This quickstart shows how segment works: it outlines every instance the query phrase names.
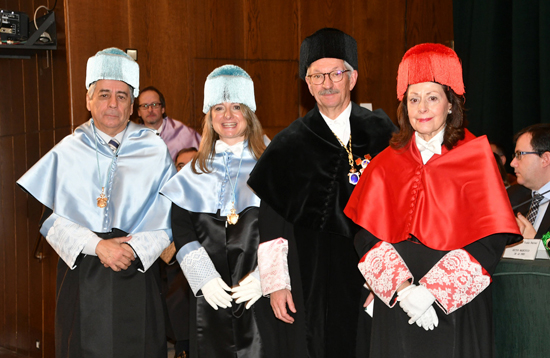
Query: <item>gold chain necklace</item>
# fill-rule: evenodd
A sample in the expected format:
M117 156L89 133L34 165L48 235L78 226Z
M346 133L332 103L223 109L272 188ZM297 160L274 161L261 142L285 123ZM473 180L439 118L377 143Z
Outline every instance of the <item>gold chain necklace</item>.
M352 137L350 132L349 142L348 140L348 146L344 145L343 143L337 135L331 130L334 135L341 145L346 151L348 155L348 159L350 167L350 172L348 173L349 181L350 184L355 185L358 183L360 176L360 172L357 171L355 167L354 162L352 150Z

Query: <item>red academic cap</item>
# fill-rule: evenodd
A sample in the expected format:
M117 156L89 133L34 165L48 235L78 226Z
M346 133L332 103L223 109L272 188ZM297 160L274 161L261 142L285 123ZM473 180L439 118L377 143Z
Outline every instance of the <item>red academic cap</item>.
M397 97L401 102L409 85L424 82L436 82L440 84L449 86L458 95L463 95L465 91L462 76L462 67L459 59L456 53L450 48L440 44L427 43L414 46L406 52L399 66L397 80Z

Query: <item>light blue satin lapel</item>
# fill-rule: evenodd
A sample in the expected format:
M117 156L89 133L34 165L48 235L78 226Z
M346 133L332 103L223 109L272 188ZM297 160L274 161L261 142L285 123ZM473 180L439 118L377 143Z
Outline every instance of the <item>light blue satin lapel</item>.
M121 144L117 158L113 161L113 152L98 139L99 164L102 177L100 181L98 172L94 137L90 120L77 128L73 134L66 137L41 159L18 180L18 184L38 200L59 215L97 232L109 232L114 227L130 233L170 228L170 201L158 194L159 190L176 172L164 142L153 131L130 122ZM103 209L97 207L96 200L100 193L106 175L109 175L106 193L109 199L107 207Z
M177 173L161 190L161 194L167 197L171 201L182 208L196 213L216 213L219 208L221 216L227 216L232 206L231 201L232 188L225 173L224 162L224 153L216 153L211 163L212 173L203 174L196 174L192 172L190 163ZM248 177L256 163L245 141L240 173L236 185L235 194L236 200L235 207L238 213L251 206L258 207L260 200L247 185ZM228 157L231 180L235 180L241 158L230 153Z

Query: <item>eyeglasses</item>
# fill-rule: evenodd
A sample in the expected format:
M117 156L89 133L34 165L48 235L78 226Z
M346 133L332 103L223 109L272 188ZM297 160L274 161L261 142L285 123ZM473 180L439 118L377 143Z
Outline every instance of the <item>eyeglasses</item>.
M514 154L514 156L517 160L521 160L523 155L530 154L536 154L540 156L545 151L534 151L530 152L524 151L516 151Z
M312 83L316 85L323 84L325 80L325 75L329 75L330 80L335 83L338 82L342 81L344 73L351 71L349 70L336 70L338 71L334 71L327 73L317 73L310 75L305 76L309 77Z
M152 107L154 109L160 108L161 107L161 103L159 102L155 102L157 103L146 104L142 104L138 106L140 109L144 109L146 110L150 107Z

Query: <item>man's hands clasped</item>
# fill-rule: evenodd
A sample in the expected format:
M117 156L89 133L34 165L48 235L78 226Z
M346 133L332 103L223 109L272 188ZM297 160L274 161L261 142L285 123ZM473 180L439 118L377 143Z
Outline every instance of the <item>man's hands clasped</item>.
M126 270L135 259L134 251L131 246L126 243L132 238L130 237L122 237L99 241L96 247L96 253L101 262L106 268L110 268L114 271Z

